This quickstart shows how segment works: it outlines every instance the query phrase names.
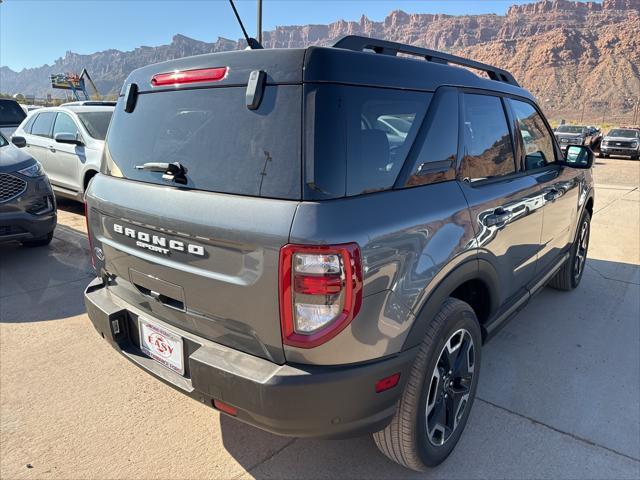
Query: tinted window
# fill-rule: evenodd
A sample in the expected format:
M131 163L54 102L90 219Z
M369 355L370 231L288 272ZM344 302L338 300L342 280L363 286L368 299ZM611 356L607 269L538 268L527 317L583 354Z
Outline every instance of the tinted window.
M0 147L4 147L4 146L8 145L8 141L0 134Z
M72 118L68 115L64 113L58 113L55 121L53 133L54 139L56 134L61 133L66 133L77 134L78 130L76 125Z
M31 130L34 122L37 116L38 115L32 115L27 122L24 127L24 131L27 133L31 133Z
M44 112L39 114L34 121L31 132L34 135L50 137L51 133L51 128L56 115L56 112Z
M19 125L26 116L24 111L16 101L4 99L0 99L0 126L6 126Z
M465 155L463 161L463 173L471 182L507 175L515 171L514 157L510 134L501 100L497 97L472 94L464 94L464 105Z
M108 128L113 112L114 111L100 111L98 112L89 112L77 113L80 120L92 138L100 140L104 140L106 136Z
M518 123L524 149L525 161L525 166L526 170L531 170L537 168L543 167L547 164L555 161L555 154L552 137L543 120L533 106L527 103L515 100L510 100L515 115Z
M307 198L332 198L348 195L355 195L387 189L392 187L404 163L433 94L354 86L323 85L309 87L306 95L307 113L305 124L306 146L305 172L306 171Z
M245 95L246 87L191 89L139 94L134 112L128 114L120 107L114 112L107 138L105 173L121 174L130 179L166 185L176 184L162 179L162 173L136 169L136 166L151 162L180 162L187 170L186 188L245 195L292 199L300 199L301 179L301 87L296 85L283 86L266 86L260 107L256 110L247 109Z
M455 175L455 162L457 157L459 116L457 91L447 91L436 96L432 102L423 127L416 140L416 144L421 145L411 176L406 183L411 186L453 179Z

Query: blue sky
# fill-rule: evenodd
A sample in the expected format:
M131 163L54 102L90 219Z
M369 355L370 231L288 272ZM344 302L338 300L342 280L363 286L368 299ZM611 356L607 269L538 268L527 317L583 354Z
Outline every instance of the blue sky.
M242 36L227 0L3 0L0 6L0 64L16 70L50 64L70 50L77 53L86 54L108 49L131 50L140 45L154 46L170 43L173 35L179 33L203 41L214 41L219 36L236 39ZM320 24L329 23L338 19L358 20L363 13L373 20L381 20L392 10L399 9L412 13L443 13L452 14L505 13L509 6L516 3L529 3L533 0L459 0L436 1L432 0L397 1L379 0L263 0L263 30L270 30L279 25ZM236 4L250 35L256 35L256 0L237 0Z

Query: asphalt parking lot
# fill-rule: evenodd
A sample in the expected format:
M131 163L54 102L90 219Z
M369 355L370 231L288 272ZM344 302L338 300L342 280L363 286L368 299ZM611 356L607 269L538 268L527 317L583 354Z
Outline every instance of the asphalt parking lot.
M640 478L640 162L598 159L595 170L597 190L588 265L580 288L569 294L546 289L485 348L478 397L460 444L449 459L437 469L421 474L402 469L379 454L370 437L341 441L304 440L277 437L229 419L162 384L115 353L96 333L85 313L82 291L92 276L81 204L60 201L59 225L50 248L28 249L10 245L0 247L0 478L500 478Z

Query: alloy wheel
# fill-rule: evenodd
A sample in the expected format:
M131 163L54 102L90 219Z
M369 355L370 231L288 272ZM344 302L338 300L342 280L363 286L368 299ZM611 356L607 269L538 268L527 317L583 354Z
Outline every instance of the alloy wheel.
M470 393L473 381L475 358L474 342L469 332L465 329L460 329L451 335L443 347L429 382L429 388L426 405L426 431L430 443L436 446L443 446L454 432L464 415L468 405Z
M584 221L581 228L580 235L578 239L578 243L575 256L573 272L575 280L579 278L584 268L586 262L588 246L589 242L589 226L588 222Z

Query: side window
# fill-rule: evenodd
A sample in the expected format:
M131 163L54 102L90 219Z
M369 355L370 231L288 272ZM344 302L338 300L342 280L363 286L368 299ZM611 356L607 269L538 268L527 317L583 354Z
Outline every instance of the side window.
M56 112L43 112L38 115L33 124L31 134L46 137L51 137L51 128L56 115Z
M61 133L70 133L75 135L78 133L78 129L74 121L70 116L65 113L58 113L55 122L53 132L54 139L56 134Z
M524 148L525 162L525 170L531 170L543 167L548 164L555 162L555 152L552 137L542 118L532 105L521 101L509 99L517 120Z
M38 115L37 113L36 115L34 115L28 120L23 129L25 133L31 133L32 127L34 122Z
M507 175L515 172L515 166L512 142L503 106L500 97L472 94L464 94L464 119L465 153L462 164L463 175L473 182Z
M416 144L421 146L420 151L417 156L411 175L407 181L407 186L415 186L455 179L455 164L458 148L458 128L459 124L458 91L450 90L434 97L425 121L424 127L416 140Z

